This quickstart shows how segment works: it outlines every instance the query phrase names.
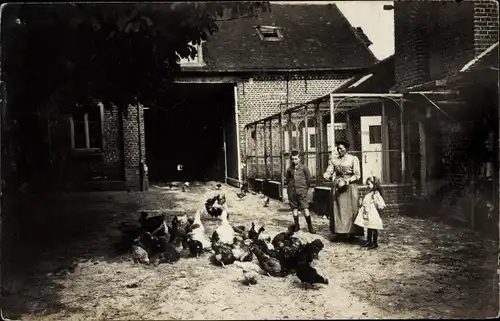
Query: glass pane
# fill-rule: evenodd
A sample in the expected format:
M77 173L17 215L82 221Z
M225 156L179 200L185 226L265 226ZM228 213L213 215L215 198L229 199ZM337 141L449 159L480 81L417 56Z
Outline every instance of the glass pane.
M310 134L309 137L310 135L310 139L309 146L311 148L316 148L316 134Z
M86 148L86 146L85 135L79 135L75 134L74 137L75 144L74 148L78 149L82 148Z
M101 135L100 122L90 122L90 120L88 124L89 126L89 135L90 147L93 148L100 148L101 146L102 138L101 140Z
M382 142L381 139L381 125L372 125L374 126L369 126L369 138L370 144L379 144Z

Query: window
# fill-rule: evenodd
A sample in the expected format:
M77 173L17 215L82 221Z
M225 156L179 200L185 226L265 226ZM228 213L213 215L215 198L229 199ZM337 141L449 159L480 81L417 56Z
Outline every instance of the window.
M189 58L191 57L183 58L179 56L180 60L179 64L183 67L198 66L202 66L204 65L203 61L202 48L203 40L199 45L195 45L191 42L190 41L189 45L195 47L197 52L196 57L193 59Z
M316 148L316 134L309 134L309 147L312 148Z
M380 144L382 143L381 130L381 125L372 125L374 126L369 126L369 138L370 144Z
M86 113L76 114L70 117L71 141L71 148L77 150L102 150L103 146L103 135L102 131L103 113L103 108L102 104L100 104Z
M279 41L283 39L283 33L282 28L275 26L260 26L256 27L258 34L262 40L269 41Z

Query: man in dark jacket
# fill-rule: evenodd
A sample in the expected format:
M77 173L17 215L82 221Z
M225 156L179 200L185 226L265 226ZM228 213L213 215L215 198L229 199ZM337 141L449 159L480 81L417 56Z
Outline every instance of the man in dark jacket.
M307 195L311 180L311 175L309 170L307 167L300 163L299 151L293 150L290 157L291 161L291 165L286 172L286 179L288 199L293 215L296 228L296 231L300 230L298 211L303 211L308 227L310 233L316 233L313 228L308 207Z

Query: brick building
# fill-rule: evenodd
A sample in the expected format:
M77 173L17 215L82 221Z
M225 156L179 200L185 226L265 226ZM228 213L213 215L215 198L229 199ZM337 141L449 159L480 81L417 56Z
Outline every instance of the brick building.
M412 179L416 184L424 205L422 211L439 213L444 217L449 217L473 226L495 229L498 217L498 197L498 5L495 1L399 1L394 3L395 31L395 91L403 93L405 98L405 118L408 123L408 137L411 148L420 152L413 155Z
M260 13L257 18L242 18L218 23L219 30L198 48L200 53L195 60L182 60L183 71L177 81L179 90L207 97L202 103L208 108L210 96L226 91L217 98L225 104L213 104L212 110L218 109L222 121L221 128L223 140L219 143L223 147L218 155L212 156L225 165L216 167L220 174L214 177L236 185L240 181L245 154L246 141L251 138L245 136L244 125L280 111L280 108L311 100L332 91L353 77L362 74L378 61L368 48L371 43L360 28L354 28L335 5L299 5L271 4L270 12ZM173 168L183 160L171 161L160 153L165 141L154 143L150 140L171 135L161 128L154 129L146 119L146 130L147 142L152 145L148 150L148 164L151 176L158 175L161 166ZM200 157L192 155L191 160L183 159L185 172L192 160ZM185 104L185 110L193 110L188 115L194 115L200 111ZM186 94L178 101L193 100L192 95ZM204 140L204 145L215 146L216 142ZM150 118L161 117L156 114Z
M146 189L150 181L215 179L235 184L241 179L241 167L245 154L245 137L243 128L245 124L278 111L281 103L304 102L332 91L354 76L361 74L378 61L367 47L371 44L360 28L353 28L335 5L293 5L271 4L270 12L261 13L257 18L244 18L218 22L219 30L198 48L198 56L194 59L181 59L182 70L172 93L171 106L130 106L125 115L99 107L85 115L38 117L32 125L40 128L39 133L45 133L43 154L48 153L48 175L55 186L63 186L68 189Z

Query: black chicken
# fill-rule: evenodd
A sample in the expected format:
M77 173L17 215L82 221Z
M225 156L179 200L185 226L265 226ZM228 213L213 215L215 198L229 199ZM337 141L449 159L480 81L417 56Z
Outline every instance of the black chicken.
M328 285L329 284L328 279L324 278L323 276L319 275L316 269L312 267L307 263L305 262L301 262L296 268L296 274L299 279L302 283L303 285L306 284L311 285L319 283L320 284L324 284Z
M242 192L246 194L247 193L249 193L249 187L248 182L246 182L242 184L241 191Z
M258 231L258 233L255 229L255 225L253 221L251 227L251 228L248 233L248 238L254 241L254 242L257 241L261 233L265 231L264 225Z
M142 229L151 233L153 232L162 225L165 219L165 215L154 216L152 217L148 217L148 213L144 211L143 210L140 214L139 223L140 224Z
M222 214L223 210L222 206L225 202L225 196L218 195L213 197L206 200L205 204L205 208L207 212L207 213L213 217L218 217Z
M296 226L297 225L293 224L289 226L287 231L285 232L278 233L273 239L272 241L272 245L276 248L277 248L285 244L285 241L288 240L294 235Z
M187 242L189 250L192 255L197 257L201 255L203 252L203 246L201 242L196 240L190 239Z

